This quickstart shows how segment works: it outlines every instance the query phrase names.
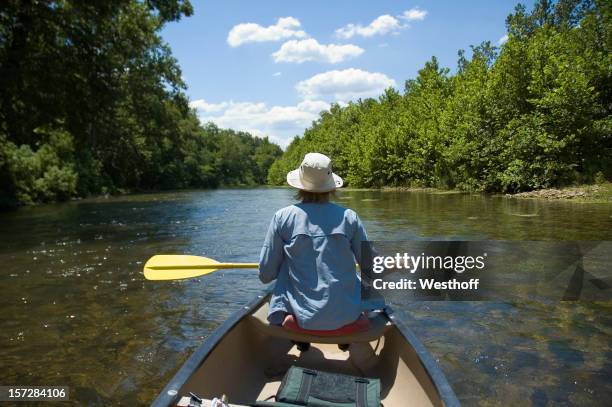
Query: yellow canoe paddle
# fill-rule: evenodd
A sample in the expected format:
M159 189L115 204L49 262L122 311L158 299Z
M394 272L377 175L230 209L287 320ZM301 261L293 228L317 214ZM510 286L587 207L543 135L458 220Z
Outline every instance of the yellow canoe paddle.
M144 267L144 274L146 279L151 280L172 280L192 278L208 274L220 269L256 268L260 267L258 263L221 263L213 259L199 256L187 255L155 255L148 260Z

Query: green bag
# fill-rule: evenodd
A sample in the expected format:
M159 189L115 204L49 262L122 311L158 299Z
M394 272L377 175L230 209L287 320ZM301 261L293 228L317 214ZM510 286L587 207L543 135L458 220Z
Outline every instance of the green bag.
M275 397L275 402L258 401L254 406L287 407L301 406L316 407L380 407L380 379L363 378L340 374L329 373L292 366L286 374Z

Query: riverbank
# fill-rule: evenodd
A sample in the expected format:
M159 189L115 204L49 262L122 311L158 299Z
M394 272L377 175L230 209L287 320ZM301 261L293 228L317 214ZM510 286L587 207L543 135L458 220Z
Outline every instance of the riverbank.
M506 194L505 196L514 198L527 199L563 200L569 200L578 202L593 203L612 203L612 183L604 183L600 184L575 186L558 189L550 188L512 194Z
M530 199L561 200L588 203L612 203L612 183L604 183L602 184L586 185L556 189L545 189L502 195L509 198ZM283 188L292 189L287 186L257 185L234 185L217 188L201 189L195 188L160 190L119 190L114 193L99 194L82 197L74 197L66 201L28 204L15 207L0 207L0 212L10 212L21 207L41 206L66 202L98 202L113 198L128 197L138 195L170 195L178 193L187 193L199 191L213 191L219 189ZM379 189L373 188L358 188L346 187L339 190L340 196L343 192L370 191L379 190L385 192L423 192L435 195L474 194L478 193L453 189L444 189L425 187L390 187L386 186Z
M532 199L557 200L569 200L577 202L592 203L612 203L612 182L589 185L582 185L562 188L558 189L554 188L550 188L502 195L509 198ZM382 187L382 191L422 192L426 192L437 195L456 194L468 194L472 192L453 189L448 189L408 187Z

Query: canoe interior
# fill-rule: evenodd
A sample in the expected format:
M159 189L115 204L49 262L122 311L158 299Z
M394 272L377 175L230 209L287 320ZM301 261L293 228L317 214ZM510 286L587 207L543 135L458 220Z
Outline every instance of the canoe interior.
M340 351L335 344L313 344L307 352L299 352L289 339L272 336L254 322L254 315L262 307L267 307L266 301L256 307L253 313L243 318L230 330L223 337L178 391L181 396L191 392L208 399L226 394L231 404L249 404L256 400L264 400L275 394L286 371L293 365L325 371L380 379L382 404L386 407L401 406L440 406L444 405L437 389L414 349L393 324L382 337L376 341L351 344L348 352Z

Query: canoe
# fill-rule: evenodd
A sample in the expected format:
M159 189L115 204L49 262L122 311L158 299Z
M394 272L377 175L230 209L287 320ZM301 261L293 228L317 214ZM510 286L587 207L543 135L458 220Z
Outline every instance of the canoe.
M256 400L264 400L275 394L286 371L293 365L333 373L339 373L362 377L379 378L381 382L381 400L384 407L405 406L460 406L459 402L445 376L425 347L403 321L399 319L391 308L370 315L370 330L345 337L326 337L306 335L270 325L266 321L270 291L263 293L234 314L211 334L184 364L152 403L154 407L174 406L179 399L192 393L207 401L225 394L231 406L248 405ZM312 343L310 349L304 352L299 351L292 341ZM348 351L341 351L337 344L351 343Z

